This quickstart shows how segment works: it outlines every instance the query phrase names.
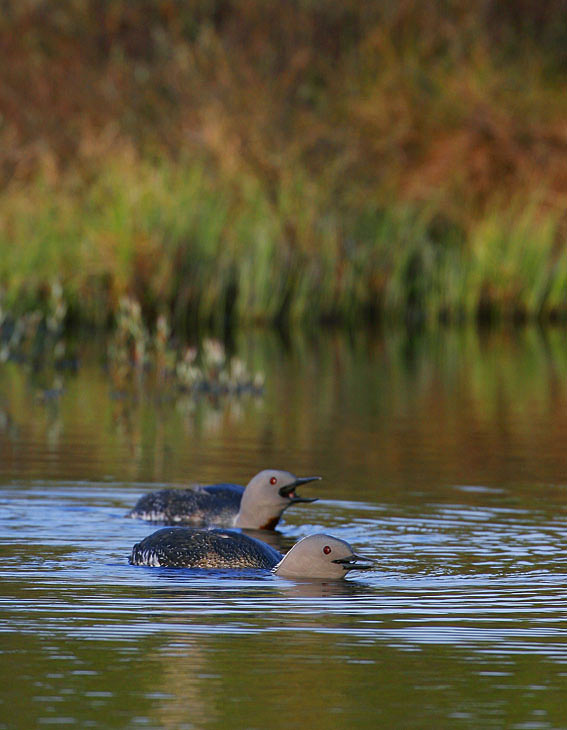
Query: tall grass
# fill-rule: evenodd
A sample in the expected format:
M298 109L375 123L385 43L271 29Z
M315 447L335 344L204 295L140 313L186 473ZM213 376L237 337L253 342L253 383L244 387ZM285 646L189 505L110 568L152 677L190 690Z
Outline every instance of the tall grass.
M566 317L567 263L563 214L567 204L566 55L567 23L562 0L521 0L517 3L409 0L400 4L365 1L269 3L253 0L180 3L115 1L111 3L60 1L54 13L44 0L5 0L0 27L0 183L0 281L3 308L16 313L48 307L53 281L62 282L68 320L108 325L125 293L140 302L147 323L166 313L178 331L205 325L219 329L236 322L358 321L381 318L433 323L442 320Z
M165 312L178 330L204 325L219 328L239 321L280 323L334 321L350 323L381 318L426 322L472 320L478 317L535 319L567 316L567 250L559 218L535 205L510 204L491 211L465 227L431 205L358 204L321 194L324 187L301 172L289 177L271 196L254 176L227 176L202 160L189 163L149 162L127 155L106 165L87 185L71 177L52 185L40 179L23 187L12 186L0 199L0 276L4 307L17 313L42 305L55 279L61 283L71 320L108 325L125 293L138 300L148 321Z

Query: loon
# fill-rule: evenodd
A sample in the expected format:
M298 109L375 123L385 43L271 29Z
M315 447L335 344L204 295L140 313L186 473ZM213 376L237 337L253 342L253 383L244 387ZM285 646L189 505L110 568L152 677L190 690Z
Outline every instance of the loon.
M295 491L298 486L322 478L317 476L299 478L287 471L275 470L263 470L254 476L245 488L237 484L224 483L205 486L198 485L187 489L165 489L149 493L141 497L133 509L125 516L169 524L189 524L197 526L210 525L255 529L274 530L284 510L293 504L313 502L317 500L297 496Z
M249 568L269 570L279 576L294 578L342 579L350 570L366 570L372 567L374 560L355 554L347 541L322 533L314 534L303 538L294 545L285 556L273 548L257 539L236 531L213 528L207 530L188 527L166 527L159 530L134 545L129 560L130 564L158 567L230 569L244 569Z

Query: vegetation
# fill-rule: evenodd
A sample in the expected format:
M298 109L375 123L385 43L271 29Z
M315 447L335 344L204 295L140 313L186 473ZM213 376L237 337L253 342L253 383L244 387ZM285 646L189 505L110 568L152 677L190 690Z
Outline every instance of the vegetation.
M484 318L567 318L567 251L564 222L567 199L566 70L567 16L563 0L523 0L508 7L495 1L474 4L453 0L433 4L415 0L393 4L357 0L266 4L258 0L201 0L188 4L167 0L61 1L56 7L44 0L3 0L0 24L0 179L0 279L3 311L19 316L34 310L48 311L53 290L61 287L66 322L106 326L115 320L125 295L141 304L144 320L153 327L161 315L180 333L205 325L219 330L236 322L359 321L382 317L422 322Z

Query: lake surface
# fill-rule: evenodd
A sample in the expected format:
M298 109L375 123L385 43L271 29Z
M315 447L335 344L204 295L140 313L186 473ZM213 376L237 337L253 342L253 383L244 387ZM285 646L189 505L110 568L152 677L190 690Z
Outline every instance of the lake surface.
M567 553L564 546L567 515L567 331L561 329L494 332L457 331L307 336L283 341L273 334L250 333L239 336L235 349L251 368L266 375L265 396L211 400L162 394L137 383L126 393L115 393L96 343L78 344L81 365L77 373L38 372L11 362L0 365L0 729L45 727L110 728L506 728L567 728ZM126 562L132 545L155 527L123 517L139 495L158 487L227 480L245 484L254 473L268 466L288 469L299 475L321 474L323 481L302 488L304 496L321 496L318 502L289 509L273 542L284 550L305 534L323 530L348 540L357 550L378 560L374 572L352 574L344 582L292 581L253 571L238 573L133 567Z

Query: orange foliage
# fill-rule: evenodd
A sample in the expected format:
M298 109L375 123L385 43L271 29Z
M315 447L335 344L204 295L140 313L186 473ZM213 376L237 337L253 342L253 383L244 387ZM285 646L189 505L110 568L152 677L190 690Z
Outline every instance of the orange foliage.
M257 175L273 198L289 171L299 168L325 183L331 195L347 181L368 196L386 190L399 197L420 200L443 197L449 207L468 202L476 206L511 189L548 189L548 200L562 200L567 191L567 111L563 93L565 16L562 0L523 0L514 13L491 1L480 4L451 0L433 4L418 0L395 3L363 1L266 3L261 0L199 0L186 4L171 0L58 2L7 0L0 26L0 180L25 179L39 170L55 175L72 165L83 175L115 147L131 146L139 154L207 154L231 175L243 171Z

